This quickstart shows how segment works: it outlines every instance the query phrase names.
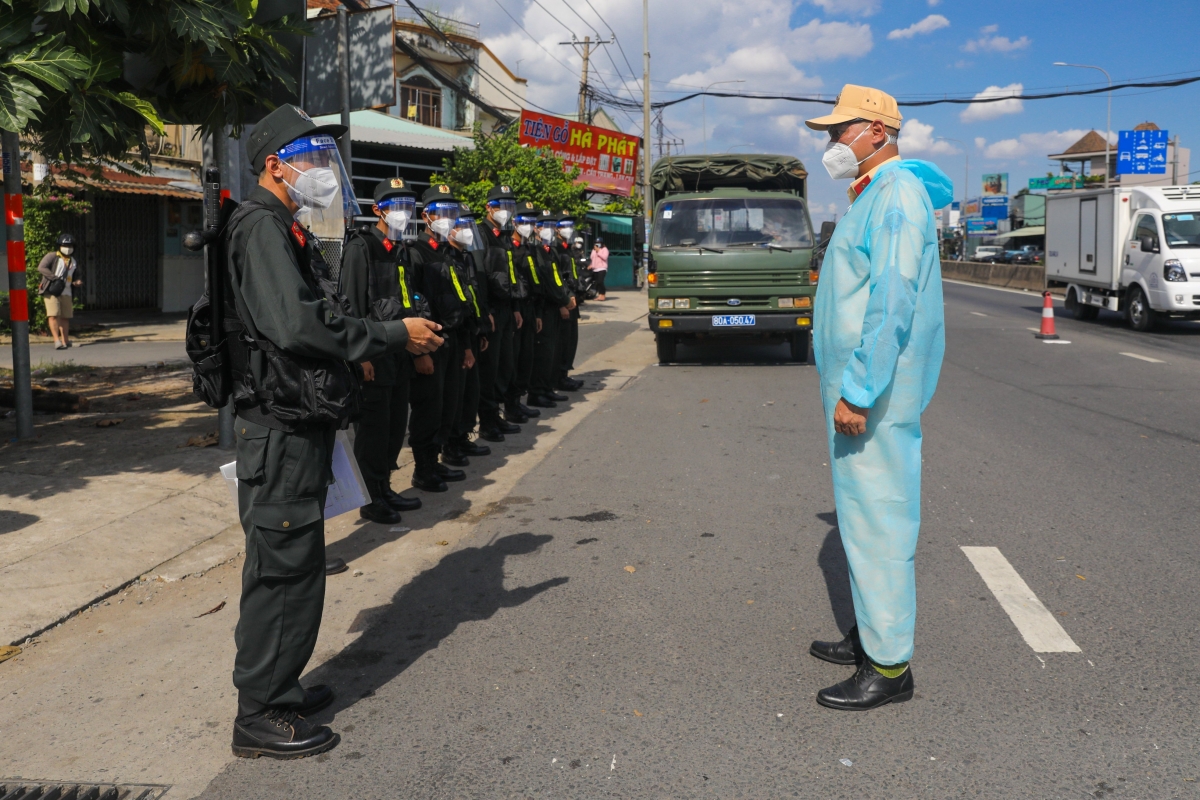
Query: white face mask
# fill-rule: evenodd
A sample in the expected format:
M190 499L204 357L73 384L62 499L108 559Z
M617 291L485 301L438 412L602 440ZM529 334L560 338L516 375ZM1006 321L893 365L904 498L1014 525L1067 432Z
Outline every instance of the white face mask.
M74 246L63 246L59 248L59 249L62 254L68 256L72 255L74 250Z
M525 224L517 224L516 229L517 233L524 239L528 239L532 236L533 230L533 225L527 223Z
M432 220L428 225L437 234L444 238L448 238L454 226L454 220L449 218L441 218Z
M573 235L574 230L572 226L567 226L559 228L559 233L565 241L570 241Z
M402 237L407 227L411 214L407 211L388 211L385 216L385 222L388 228L388 237L394 241L399 241Z
M473 233L473 228L458 228L453 231L453 239L465 248L470 248L474 242Z
M510 212L506 210L497 210L493 212L492 217L494 222L497 227L502 228L506 226L511 216Z
M858 166L867 159L858 160L850 146L870 130L870 125L862 131L848 144L837 142L828 142L821 161L832 179L849 179L857 176Z
M539 235L542 241L548 244L553 240L554 234L554 230L550 228L539 228Z
M299 174L294 184L285 182L289 197L301 208L326 209L331 206L339 191L339 183L333 169L326 167L313 167L300 173L295 167L290 167Z

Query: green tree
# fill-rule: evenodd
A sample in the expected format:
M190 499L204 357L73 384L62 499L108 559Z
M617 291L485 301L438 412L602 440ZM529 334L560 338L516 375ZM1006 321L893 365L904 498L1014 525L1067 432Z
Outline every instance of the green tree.
M628 214L632 215L641 214L643 208L642 197L635 195L630 197L618 196L612 196L609 202L603 205L601 210L609 213Z
M307 33L308 26L299 14L264 23L256 18L260 0L0 0L0 128L21 133L49 161L82 164L125 159L130 149L138 147L148 162L146 126L161 132L164 121L199 125L206 134L232 124L236 136L252 109L268 104L279 88L294 92L295 82L286 68L292 56L278 40L279 35Z
M474 211L483 213L487 195L496 183L509 185L519 201L530 201L539 207L581 215L587 213L589 206L584 196L585 187L577 182L581 171L577 166L564 171L564 162L548 148L530 148L519 143L517 126L511 125L501 134L485 135L477 128L474 134L474 149L456 148L444 161L444 172L432 174L431 183L445 183L450 186L456 197Z

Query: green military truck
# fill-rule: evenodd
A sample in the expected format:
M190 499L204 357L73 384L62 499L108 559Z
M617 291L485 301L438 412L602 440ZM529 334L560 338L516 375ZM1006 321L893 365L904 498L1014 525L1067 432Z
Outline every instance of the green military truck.
M813 301L818 276L809 270L814 241L806 200L806 170L799 160L791 156L726 154L722 155L665 157L654 165L651 178L655 201L647 275L650 327L655 335L659 361L674 362L678 342L735 337L748 341L788 341L794 361L806 362L809 356Z

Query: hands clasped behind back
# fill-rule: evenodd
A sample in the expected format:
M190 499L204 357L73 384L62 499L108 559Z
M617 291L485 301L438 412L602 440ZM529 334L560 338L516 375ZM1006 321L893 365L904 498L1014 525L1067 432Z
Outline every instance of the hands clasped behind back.
M431 353L443 344L444 339L435 333L443 328L440 324L419 317L411 317L403 320L408 333L407 351L415 355Z

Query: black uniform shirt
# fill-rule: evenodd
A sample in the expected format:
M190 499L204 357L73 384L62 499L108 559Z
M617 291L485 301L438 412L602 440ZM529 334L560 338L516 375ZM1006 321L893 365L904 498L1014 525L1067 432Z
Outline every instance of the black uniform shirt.
M362 234L350 235L343 251L341 270L339 274L340 290L347 298L353 315L359 318L372 318L372 300L386 297L401 299L400 270L406 266L403 245L391 242L377 226L372 226ZM381 386L395 385L397 377L397 358L405 358L405 353L370 359L375 371L375 382ZM372 272L374 281L374 297L372 297Z
M459 252L447 242L440 242L426 235L417 241L410 250L413 256L412 277L412 287L429 301L434 321L439 322L445 330L463 329L468 332L473 325L474 310L464 267Z
M311 256L311 235L293 219L292 215L277 197L261 186L256 186L248 198L265 204L266 208L251 211L232 232L228 249L228 267L238 314L253 337L267 340L280 349L299 356L356 361L368 360L402 349L409 339L403 320L381 322L337 314L328 301L317 294L301 272ZM251 350L250 369L259 386L264 385L267 372L265 357L261 350ZM302 252L299 260L293 242Z

